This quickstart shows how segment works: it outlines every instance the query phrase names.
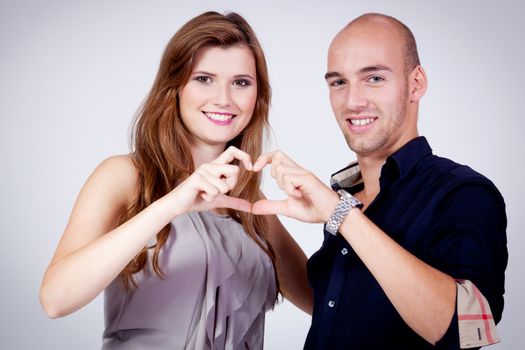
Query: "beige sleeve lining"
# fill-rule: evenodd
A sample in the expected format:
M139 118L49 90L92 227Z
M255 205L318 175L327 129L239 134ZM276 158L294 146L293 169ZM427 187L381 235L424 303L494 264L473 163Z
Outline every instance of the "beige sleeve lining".
M460 344L461 349L484 346L494 344L500 341L500 337L497 330L490 307L487 301L473 283L467 280L456 280L457 288L457 304L458 324Z

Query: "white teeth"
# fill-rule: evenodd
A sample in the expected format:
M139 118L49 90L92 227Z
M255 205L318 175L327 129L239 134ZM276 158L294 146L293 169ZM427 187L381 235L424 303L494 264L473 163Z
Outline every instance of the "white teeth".
M352 125L361 126L367 125L373 122L373 118L369 118L365 119L350 119L350 121Z
M220 114L208 112L205 112L205 115L209 118L213 120L220 121L226 121L232 119L234 115L228 114Z

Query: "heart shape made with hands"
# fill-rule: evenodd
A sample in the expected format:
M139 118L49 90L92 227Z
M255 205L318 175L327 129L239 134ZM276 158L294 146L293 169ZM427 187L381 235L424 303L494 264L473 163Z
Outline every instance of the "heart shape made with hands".
M283 215L306 222L325 222L339 201L339 197L313 174L296 163L282 152L277 150L261 155L252 166L248 154L235 148L229 148L220 158L221 163L226 164L236 159L240 160L248 171L261 172L266 166L271 165L271 175L275 180L280 188L287 195L287 199L277 200L263 198L253 203L251 203L243 199L230 197L226 195L219 196L216 200L215 205L243 211L258 215Z

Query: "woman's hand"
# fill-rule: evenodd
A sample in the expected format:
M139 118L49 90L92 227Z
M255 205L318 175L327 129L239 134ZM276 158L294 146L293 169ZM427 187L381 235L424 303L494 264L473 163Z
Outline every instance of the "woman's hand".
M251 211L251 204L245 200L225 195L237 184L240 168L230 163L235 159L241 160L248 171L252 169L249 155L231 146L216 159L209 163L201 165L193 174L173 190L118 227L114 227L120 215L136 196L138 179L138 173L129 156L113 157L103 162L89 178L78 197L67 226L44 278L40 292L41 303L49 317L56 318L73 312L91 301L109 285L129 262L150 240L158 232L177 216L189 211L200 211L218 208L230 208L238 210Z
M241 211L250 212L251 208L251 203L243 199L228 196L227 193L235 187L237 183L240 171L240 167L236 165L230 164L235 158L243 162L245 168L251 172L252 166L249 154L231 146L212 162L200 165L192 174L169 194L167 195L175 204L179 215L186 212L193 211L203 211L218 208L228 208Z

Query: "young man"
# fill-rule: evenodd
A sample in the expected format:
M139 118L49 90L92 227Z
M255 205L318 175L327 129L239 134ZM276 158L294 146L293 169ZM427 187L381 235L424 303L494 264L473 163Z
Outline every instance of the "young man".
M352 21L335 36L329 49L327 80L332 108L349 147L357 154L357 162L332 175L332 190L278 150L264 155L254 164L254 171L271 162L271 174L289 197L284 201L263 200L253 204L252 211L257 214L282 214L307 222L326 222L322 248L308 261L308 274L314 293L314 303L312 323L305 345L306 349L452 349L483 346L499 341L494 323L500 320L503 308L504 274L507 262L505 203L493 183L468 167L434 155L425 138L418 136L417 122L419 101L427 89L427 78L420 64L414 37L406 26L394 18L377 14L366 14Z

